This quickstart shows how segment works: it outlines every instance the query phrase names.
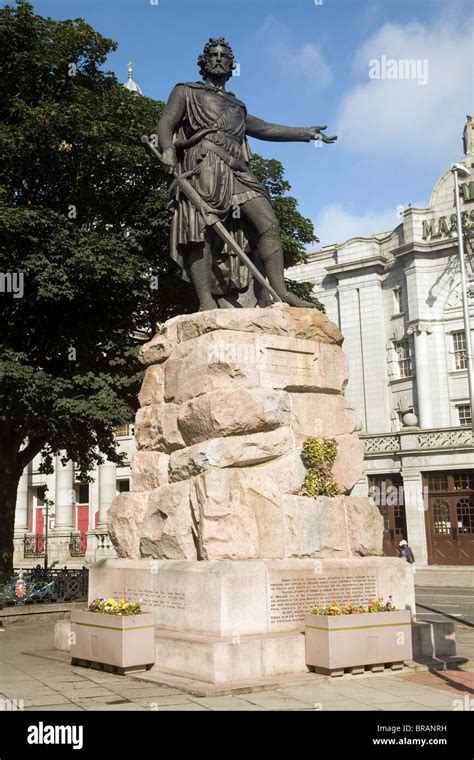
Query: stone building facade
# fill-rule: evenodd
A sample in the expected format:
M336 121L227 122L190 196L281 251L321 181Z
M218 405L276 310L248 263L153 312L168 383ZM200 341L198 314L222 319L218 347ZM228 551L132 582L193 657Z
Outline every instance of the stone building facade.
M91 471L92 483L81 483L73 462L69 460L63 465L60 457L56 457L54 472L45 476L38 471L42 456L37 456L24 471L19 484L15 517L14 558L14 567L23 569L44 563L44 555L47 550L49 565L56 563L56 567L80 567L91 564L102 558L116 556L107 532L107 512L116 495L130 489L130 461L135 449L133 425L125 425L116 431L118 450L125 453L124 465L119 467L108 461ZM46 508L42 495L42 486L47 486L46 499L53 502L46 515Z
M372 492L385 518L385 553L394 554L401 537L409 540L418 564L474 564L474 457L461 296L453 174L449 168L435 185L427 208L408 208L400 213L400 224L391 231L329 245L310 255L308 264L289 270L291 279L315 281L315 289L329 316L339 326L345 338L344 348L349 360L350 378L345 394L358 413L360 431L365 443L366 473L352 492L362 495ZM460 181L462 219L467 249L468 277L474 288L471 260L474 228L474 174ZM469 116L463 135L464 155L460 161L471 171L474 166L473 122ZM474 315L474 300L470 307L471 319Z

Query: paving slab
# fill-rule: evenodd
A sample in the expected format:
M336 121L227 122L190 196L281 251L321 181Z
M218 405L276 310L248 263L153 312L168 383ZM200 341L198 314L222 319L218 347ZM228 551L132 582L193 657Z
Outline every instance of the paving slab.
M83 711L83 708L79 707L76 703L67 702L63 704L46 705L41 707L41 713L45 712L54 711ZM37 711L40 709L37 707L26 707L25 711Z
M405 711L410 712L425 711L429 712L434 710L435 708L427 706L422 705L419 703L411 701L404 702L391 702L382 704L379 709L383 711Z
M133 698L133 702L141 706L150 709L152 706L156 709L161 709L161 707L168 705L178 705L189 704L190 700L188 696L181 696L177 695L175 696L160 696L152 698Z
M108 704L101 704L93 702L84 702L79 705L86 711L144 711L144 708L139 705L133 703L119 704L110 705Z
M66 697L62 697L59 695L54 693L50 696L40 696L29 698L24 699L24 707L35 707L38 709L45 707L43 706L58 704L64 704L70 702Z
M257 705L254 704L233 696L226 696L222 697L217 697L203 698L193 697L189 700L210 710L231 711L241 711L254 710Z
M321 712L336 711L380 711L380 709L373 705L365 704L353 699L346 699L342 698L334 702L322 702L322 708L318 708ZM316 707L312 709L316 712Z

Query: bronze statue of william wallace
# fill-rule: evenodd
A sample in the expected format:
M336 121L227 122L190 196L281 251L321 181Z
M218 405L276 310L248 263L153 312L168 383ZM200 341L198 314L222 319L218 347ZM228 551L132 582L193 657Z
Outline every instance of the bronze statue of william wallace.
M207 212L202 212L176 185L172 200L171 255L181 268L183 277L192 281L198 297L201 311L221 307L255 305L256 300L262 302L262 293L255 289L254 300L242 298L251 283L249 271L229 245L216 234L213 225L221 221L234 240L266 277L273 289L283 302L299 307L313 306L288 291L285 286L283 252L279 231L279 225L266 190L249 167L250 152L245 136L272 141L301 141L320 140L331 144L338 138L324 135L325 125L302 128L273 124L249 115L244 104L224 88L235 66L232 50L224 38L210 38L197 62L204 81L177 84L171 94L157 129L162 164L168 174L187 174L190 182L206 205Z

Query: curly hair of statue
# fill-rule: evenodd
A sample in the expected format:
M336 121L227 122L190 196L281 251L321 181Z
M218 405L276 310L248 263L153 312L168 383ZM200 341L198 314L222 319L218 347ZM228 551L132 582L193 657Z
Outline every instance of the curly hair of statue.
M203 52L198 58L198 64L201 76L205 78L206 69L205 69L209 53L212 48L220 45L228 49L231 55L231 59L232 63L231 70L227 76L229 80L232 76L232 72L236 67L235 59L231 45L222 37L217 38L210 38L204 47Z

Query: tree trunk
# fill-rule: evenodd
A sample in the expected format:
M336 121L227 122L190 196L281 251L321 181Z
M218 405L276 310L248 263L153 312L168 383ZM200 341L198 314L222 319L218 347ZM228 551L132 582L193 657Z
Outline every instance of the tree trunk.
M19 480L22 473L22 468L18 461L18 450L15 446L16 451L0 451L0 582L12 575L13 569L15 510Z
M14 432L6 426L0 426L0 582L11 575L13 571L14 537L15 515L18 485L21 476L24 469L42 449L46 442L46 436L38 436L31 438L25 448L21 449L23 435L18 429Z

